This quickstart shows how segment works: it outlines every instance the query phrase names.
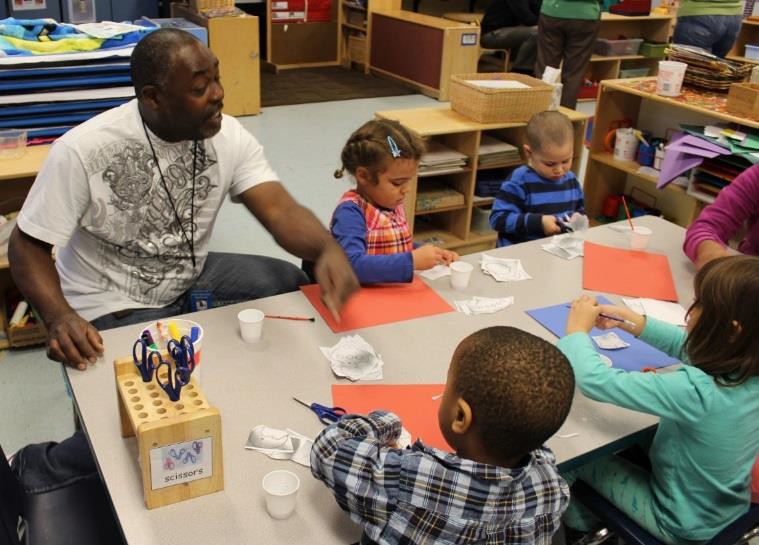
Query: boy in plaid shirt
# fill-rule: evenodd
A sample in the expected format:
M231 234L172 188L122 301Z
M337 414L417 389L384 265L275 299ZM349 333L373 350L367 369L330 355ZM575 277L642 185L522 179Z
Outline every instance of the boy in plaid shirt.
M568 504L569 490L556 467L554 454L542 444L559 429L569 412L574 390L574 376L568 361L551 343L513 327L498 326L480 330L461 341L452 358L438 416L442 433L456 454L425 446L420 440L405 450L394 446L401 432L401 422L395 414L377 410L367 416L347 415L325 429L316 439L311 454L311 472L331 489L341 507L364 528L361 544L494 544L547 545L560 523L560 518Z

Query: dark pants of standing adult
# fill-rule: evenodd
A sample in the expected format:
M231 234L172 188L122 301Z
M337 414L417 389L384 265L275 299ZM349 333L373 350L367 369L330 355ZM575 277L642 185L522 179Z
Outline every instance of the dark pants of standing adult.
M561 105L574 110L576 105L578 92L589 63L598 33L600 20L567 19L557 18L541 14L538 21L537 58L535 69L536 76L541 77L547 65L558 69L561 64L562 92Z
M673 36L673 43L696 46L707 50L719 57L724 58L733 46L741 27L742 15L699 15L678 17ZM744 54L740 51L739 55Z
M306 275L294 265L285 261L263 256L221 253L209 253L203 270L191 289L171 304L160 308L136 309L130 312L119 312L94 319L91 323L100 330L153 321L190 311L190 292L196 289L208 290L213 293L216 306L222 306L294 291L301 285L308 282ZM89 477L97 471L96 465L84 433L79 429L74 435L59 443L51 442L29 445L20 450L13 459L12 468L19 478L24 489L29 493L40 493L71 484L80 479Z
M512 70L523 72L532 72L534 68L537 52L537 26L515 26L513 27L503 27L492 31L482 35L480 45L485 48L492 49L508 49L512 62Z

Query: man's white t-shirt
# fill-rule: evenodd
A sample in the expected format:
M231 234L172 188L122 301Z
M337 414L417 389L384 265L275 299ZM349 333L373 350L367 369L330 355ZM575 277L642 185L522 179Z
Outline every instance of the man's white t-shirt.
M224 198L229 193L233 198L257 184L279 180L264 156L262 145L232 117L223 116L221 131L211 138L198 142L193 196L193 141L169 143L148 132L159 162L157 166L148 144L136 100L103 113L69 131L55 142L32 187L18 219L18 227L28 235L56 246L56 264L64 295L69 303L83 318L91 320L118 310L164 306L174 301L189 288L200 273L206 260L212 229ZM197 266L193 268L190 246L185 234L193 238ZM159 172L159 165L174 204L170 203ZM184 234L176 219L177 214L184 225Z

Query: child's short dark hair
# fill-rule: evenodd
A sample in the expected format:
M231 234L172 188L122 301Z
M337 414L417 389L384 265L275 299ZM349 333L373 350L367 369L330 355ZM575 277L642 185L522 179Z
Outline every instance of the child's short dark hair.
M714 377L723 385L733 386L741 384L753 376L759 375L759 321L755 315L759 306L759 256L725 256L709 262L697 273L694 284L695 290L695 300L687 313L697 310L701 312L686 340L685 349L691 363ZM737 322L738 328L732 322Z
M561 146L574 139L574 130L571 122L567 116L557 111L544 111L533 115L528 122L526 126L526 134L529 145L532 151L540 151L545 144L551 144L555 146Z
M364 167L369 170L374 180L381 171L382 166L388 158L393 158L419 160L426 149L423 139L402 125L398 121L381 119L375 119L367 122L351 134L342 151L341 156L342 168L335 171L335 178L341 178L344 170L355 176L356 170L360 167ZM393 146L397 146L395 153L400 155L395 156Z
M569 412L573 398L575 382L572 368L566 357L552 344L534 335L513 327L496 326L480 330L467 337L457 348L453 378L455 391L471 406L473 417L473 431L478 434L483 445L491 455L505 459L523 455L539 447L559 429Z

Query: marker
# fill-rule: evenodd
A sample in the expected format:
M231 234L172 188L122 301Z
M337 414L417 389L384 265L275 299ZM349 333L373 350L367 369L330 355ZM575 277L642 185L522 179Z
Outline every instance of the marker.
M635 322L621 318L612 316L604 313L599 313L599 316L608 319L619 322L624 323L633 327L637 327L637 324ZM571 305L567 304L566 307L571 309Z
M194 343L198 340L200 329L198 326L192 326L191 329L191 335L190 333L191 342Z
M314 322L316 318L312 317L291 316L275 315L271 315L265 314L265 318L276 319L290 320L301 321L307 321Z
M142 337L152 350L157 350L157 346L149 330L144 330L141 335L141 339Z
M168 327L169 333L171 337L172 338L176 341L179 342L181 338L181 336L177 327L176 323L172 321L173 322L169 322Z

